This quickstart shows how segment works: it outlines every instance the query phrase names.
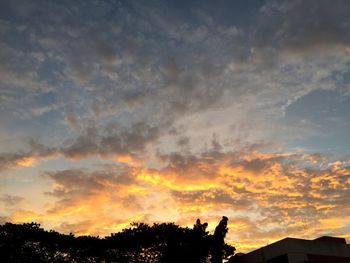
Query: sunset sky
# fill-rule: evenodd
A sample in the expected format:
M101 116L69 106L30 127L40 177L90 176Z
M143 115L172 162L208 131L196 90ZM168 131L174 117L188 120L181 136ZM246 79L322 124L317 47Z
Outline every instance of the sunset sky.
M66 233L103 235L119 231L133 221L154 222L174 222L182 226L192 226L198 217L207 222L212 231L224 214L229 218L229 234L226 240L243 253L285 237L314 238L324 235L344 237L350 240L350 0L271 1L231 0L157 1L77 0L73 1L33 0L0 0L0 222L40 222L43 227Z

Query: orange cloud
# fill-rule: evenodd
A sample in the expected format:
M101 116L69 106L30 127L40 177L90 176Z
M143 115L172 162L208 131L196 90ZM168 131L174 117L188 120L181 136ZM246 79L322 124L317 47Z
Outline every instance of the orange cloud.
M227 239L241 251L246 251L287 236L313 238L324 233L346 236L350 234L350 228L345 221L336 221L339 217L347 219L350 215L348 206L350 185L348 176L349 168L347 163L333 162L329 165L319 165L315 156L308 158L303 155L253 152L249 153L226 152L228 153L208 152L196 157L177 154L163 158L162 167L150 169L143 164L133 162L129 160L121 166L104 166L99 170L73 169L46 173L45 177L52 181L52 188L45 193L50 197L46 207L39 211L27 211L19 210L12 213L10 217L16 222L38 220L47 225L66 232L73 232L79 234L95 234L103 235L120 230L125 227L132 221L144 221L150 223L156 221L172 221L191 226L198 217L209 222L214 227L221 215L230 217L230 231Z
M24 157L15 161L16 165L26 167L31 167L35 165L38 161L37 159L31 156L27 156L29 157Z

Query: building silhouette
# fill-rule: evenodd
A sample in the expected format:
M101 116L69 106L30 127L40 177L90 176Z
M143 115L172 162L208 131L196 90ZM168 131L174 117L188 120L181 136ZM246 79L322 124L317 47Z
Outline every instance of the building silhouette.
M304 263L308 262L317 263L350 263L350 245L345 242L347 241L343 238L324 236L313 240L309 240L293 238L286 238L246 254L238 254L229 261L235 263Z

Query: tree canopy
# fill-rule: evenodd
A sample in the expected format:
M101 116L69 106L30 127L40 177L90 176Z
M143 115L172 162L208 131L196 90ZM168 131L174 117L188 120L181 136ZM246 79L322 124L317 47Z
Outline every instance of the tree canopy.
M0 226L0 257L3 262L117 262L143 262L147 263L170 262L188 262L197 263L208 262L216 263L229 258L234 254L235 248L225 243L224 239L228 230L227 225L228 217L223 217L212 235L207 231L208 223L202 223L198 218L193 228L181 227L173 223L155 223L151 225L143 223L132 223L130 227L102 238L93 236L75 236L71 234L62 234L52 230L46 232L37 222L18 224L6 223Z

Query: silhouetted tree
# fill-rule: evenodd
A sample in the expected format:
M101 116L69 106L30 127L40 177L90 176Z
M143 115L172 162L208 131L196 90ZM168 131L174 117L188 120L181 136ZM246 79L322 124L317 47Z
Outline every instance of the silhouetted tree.
M215 262L221 262L223 257L233 255L234 248L223 241L227 231L227 218L223 217L212 236L206 230L209 224L197 220L193 228L181 227L172 223L163 223L150 225L143 223L132 223L130 228L123 229L122 231L103 238L91 236L84 236L76 237L71 234L61 234L55 231L44 231L38 223L15 224L7 223L0 226L0 262L7 262L110 262L131 263L135 262L156 263L164 262L168 263L177 262L205 263L210 261Z
M222 262L224 258L226 259L233 255L235 248L225 243L224 239L228 231L227 223L229 219L225 216L223 216L217 227L215 229L214 235L212 236L211 253L211 262L214 263L222 263Z

